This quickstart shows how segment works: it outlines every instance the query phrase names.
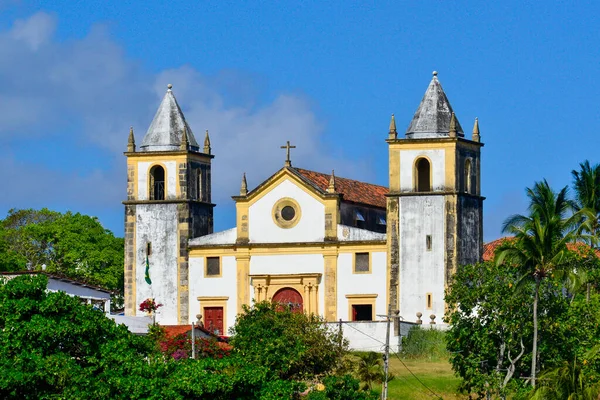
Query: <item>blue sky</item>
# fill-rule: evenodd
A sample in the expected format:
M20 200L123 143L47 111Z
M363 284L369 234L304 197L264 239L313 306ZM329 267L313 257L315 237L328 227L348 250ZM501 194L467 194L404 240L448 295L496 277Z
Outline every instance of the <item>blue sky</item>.
M387 148L385 142L390 114L395 113L399 129L406 129L435 70L465 131L470 131L475 117L479 117L483 143L482 180L485 240L499 237L501 223L509 214L525 211L524 188L545 177L557 189L571 182L570 171L585 159L598 163L600 116L598 79L600 26L593 18L600 13L599 2L325 2L59 1L45 2L0 0L0 177L5 184L0 192L0 216L11 208L42 207L77 211L98 216L105 226L122 236L125 189L124 156L129 125L133 125L139 143L169 82L197 138L209 128L214 151L213 188L217 231L234 225L232 196L238 192L241 173L247 172L249 187L257 184L282 166L285 155L278 147L287 140L298 146L291 159L297 166L387 185Z

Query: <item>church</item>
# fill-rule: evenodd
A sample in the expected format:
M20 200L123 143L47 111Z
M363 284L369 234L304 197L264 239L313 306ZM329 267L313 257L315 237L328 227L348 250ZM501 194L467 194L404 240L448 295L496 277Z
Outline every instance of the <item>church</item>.
M409 322L442 323L446 307L444 293L454 271L462 265L480 261L483 253L483 198L480 192L480 152L482 145L476 118L471 138L467 138L435 73L403 137L399 135L393 114L388 130L380 138L383 147L387 142L389 166L389 186L385 187L337 176L334 171L316 172L294 165L290 156L293 145L286 142L287 157L282 167L257 187L249 188L243 175L239 189L232 193L236 208L236 227L213 233L213 204L211 200L211 163L214 156L207 130L201 147L181 111L170 85L139 147L131 129L125 154L127 161L127 197L125 204L125 315L136 315L140 303L150 297L163 304L156 314L156 321L164 325L189 324L201 316L205 327L219 334L227 334L242 306L265 300L282 302L296 309L320 315L328 321L374 321L392 313Z

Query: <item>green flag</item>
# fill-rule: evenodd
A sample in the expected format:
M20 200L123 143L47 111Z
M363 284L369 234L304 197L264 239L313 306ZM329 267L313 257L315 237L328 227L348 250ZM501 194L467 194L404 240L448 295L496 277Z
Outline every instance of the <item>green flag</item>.
M146 257L146 263L145 276L145 280L147 284L151 285L152 283L151 278L150 280L149 269L149 263L148 254Z

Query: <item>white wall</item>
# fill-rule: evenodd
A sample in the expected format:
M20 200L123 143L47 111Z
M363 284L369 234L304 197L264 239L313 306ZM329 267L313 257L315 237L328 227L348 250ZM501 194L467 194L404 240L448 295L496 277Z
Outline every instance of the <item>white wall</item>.
M372 252L371 257L371 274L357 274L353 273L353 261L354 253L343 253L339 254L338 259L337 280L338 278L337 299L337 320L341 319L345 321L351 320L348 309L348 300L345 295L366 294L377 294L375 306L375 314L379 314L383 315L387 314L386 305L387 301L386 297L387 277L387 256L386 252Z
M400 315L407 321L416 322L416 313L421 312L425 323L429 323L429 315L433 314L437 316L436 322L440 323L444 312L445 231L445 196L411 196L409 197L400 197L399 207L400 223ZM426 309L426 293L432 293L433 309ZM426 235L432 235L432 247L431 251L426 251Z
M137 172L138 180L138 187L137 200L148 200L148 173L151 165L158 164L155 162L138 162L137 166L138 170ZM176 182L177 178L176 161L166 161L159 164L165 166L166 190L165 194L167 199L176 198Z
M323 204L304 191L291 181L286 179L249 207L249 242L258 243L299 242L309 242L320 241L324 239L325 209ZM285 197L291 198L298 202L301 209L301 218L294 227L287 229L282 228L275 224L272 216L274 203Z
M363 321L359 322L345 322L341 325L344 338L349 341L349 349L357 351L370 351L383 353L385 349L384 345L386 340L387 324L385 321L370 322L372 321ZM394 336L394 332L393 325L390 326L390 351L397 353L399 350L400 336ZM336 323L330 323L328 324L333 330L340 326Z
M149 204L136 206L136 220L137 225L135 241L136 257L136 310L146 298L153 298L164 305L157 312L156 320L162 324L177 324L177 294L178 290L177 279L177 255L179 248L178 242L177 211L177 204ZM147 284L145 280L147 242L151 242L152 251L149 258L151 285ZM143 314L139 310L137 314Z
M431 161L432 183L432 190L443 190L445 187L445 149L432 149L430 150L400 150L400 187L402 192L414 190L413 172L415 160L419 157L426 157Z
M189 318L189 323L196 321L196 314L201 313L199 296L212 296L217 297L226 296L230 298L227 300L226 319L226 334L230 327L234 325L237 312L237 264L234 256L223 256L221 259L221 277L205 277L205 257L190 257L189 264L189 303L190 307Z

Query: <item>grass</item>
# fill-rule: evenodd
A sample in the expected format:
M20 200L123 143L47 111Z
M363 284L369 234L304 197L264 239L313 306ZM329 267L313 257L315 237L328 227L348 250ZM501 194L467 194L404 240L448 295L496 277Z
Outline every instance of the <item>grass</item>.
M468 396L458 394L457 390L460 380L454 374L448 361L441 360L435 361L413 360L403 360L405 367L396 356L390 358L390 372L395 375L395 379L388 383L388 398L393 400L414 399L430 399L435 398L431 392L423 386L423 384L429 388L435 393L445 399L464 399ZM379 384L375 389L379 394L382 388ZM408 371L406 367L416 375L417 379Z

